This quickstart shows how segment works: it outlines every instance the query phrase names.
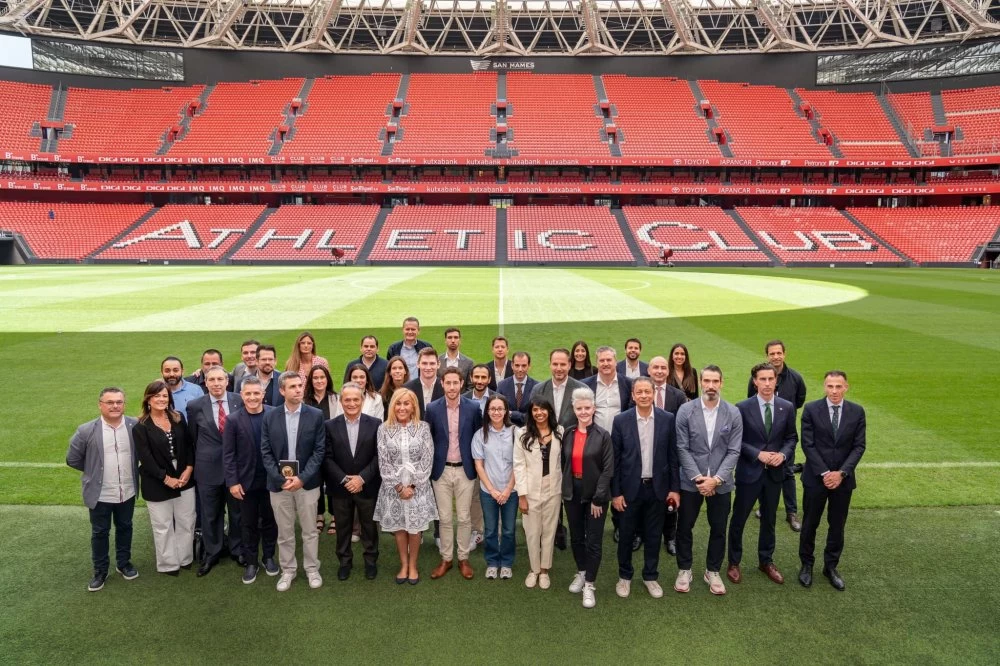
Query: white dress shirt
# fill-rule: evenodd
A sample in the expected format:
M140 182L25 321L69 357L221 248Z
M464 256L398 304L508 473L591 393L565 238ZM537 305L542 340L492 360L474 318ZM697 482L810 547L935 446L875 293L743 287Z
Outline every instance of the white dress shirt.
M654 421L655 411L651 410L649 416L645 418L640 415L638 409L636 409L641 459L641 477L645 479L653 477L653 459Z
M595 422L610 433L612 429L614 417L621 412L621 397L616 375L610 384L604 384L598 374L596 385L595 400Z
M568 381L564 380L561 384L557 385L553 379L552 385L553 399L553 407L555 411L555 416L557 421L559 420L566 388Z
M213 397L211 399L213 418L218 429L219 426L219 421L218 416L220 403L222 404L223 410L227 417L230 415L231 410L228 401L228 396L224 393L222 397L217 399Z
M102 418L102 434L104 458L102 486L98 501L107 503L118 504L126 501L135 495L135 485L133 477L133 465L130 442L126 424L123 418L118 427L113 427Z

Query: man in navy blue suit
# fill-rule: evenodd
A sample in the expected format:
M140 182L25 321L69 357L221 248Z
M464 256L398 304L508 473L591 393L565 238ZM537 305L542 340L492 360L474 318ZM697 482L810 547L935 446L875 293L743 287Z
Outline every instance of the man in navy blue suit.
M524 426L526 421L526 410L530 399L530 395L534 387L539 382L529 376L531 360L529 352L519 351L514 354L511 361L512 375L500 381L496 390L507 399L510 410L510 417L513 424L519 426Z
M471 502L478 499L475 492L477 476L471 450L472 435L482 427L482 417L478 402L461 396L463 381L462 372L457 368L448 368L440 379L445 396L427 405L424 419L429 425L434 444L434 459L431 478L440 519L440 547L441 561L431 574L432 579L440 578L452 568L453 552L456 547L460 572L465 579L472 579L475 573L468 561L471 535ZM455 527L453 523L453 513L457 515L457 544Z
M633 573L632 558L633 535L640 534L645 545L642 579L651 596L658 599L664 595L658 579L659 544L667 501L672 497L675 507L679 500L680 487L676 443L675 418L668 412L654 407L654 385L648 377L640 377L632 382L632 396L635 406L615 416L611 434L614 453L614 473L612 479L612 505L621 513L618 549L619 577L616 592L622 598L629 596Z
M648 368L648 364L639 360L642 349L642 345L640 340L636 338L629 338L625 344L625 359L617 363L617 372L633 380L641 376L649 376Z
M296 577L297 569L295 533L295 521L298 516L302 540L303 563L310 588L320 588L323 582L319 572L318 545L318 531L315 521L317 504L319 496L326 442L323 413L320 409L303 404L304 383L296 371L285 371L277 380L284 403L265 414L262 426L261 455L267 475L267 485L278 531L277 545L282 572L276 587L279 592L287 591ZM281 461L297 461L297 474L290 468L284 471Z
M737 585L743 579L740 567L743 548L743 534L746 522L758 498L762 507L758 541L758 568L772 581L779 584L784 582L783 576L773 563L777 504L781 491L786 461L792 456L798 440L795 419L796 410L794 403L776 396L777 370L767 362L755 365L752 370L752 379L756 392L754 396L737 404L743 423L741 451L735 470L736 489L733 510L728 533L728 559L727 578Z

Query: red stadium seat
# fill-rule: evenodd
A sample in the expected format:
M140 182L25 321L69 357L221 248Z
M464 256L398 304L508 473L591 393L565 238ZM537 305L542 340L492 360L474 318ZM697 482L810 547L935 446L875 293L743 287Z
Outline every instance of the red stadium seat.
M588 206L515 206L507 209L508 240L508 257L511 262L547 263L574 262L597 262L634 263L634 258L616 220L607 208Z
M876 234L919 263L969 263L976 248L991 239L1000 230L1000 207L954 207L899 208L848 208L849 212Z
M150 210L151 206L143 204L83 204L49 203L0 202L0 228L12 229L22 235L36 256L42 259L61 259L78 261L83 259L119 234Z
M336 247L344 250L340 260L353 261L362 247L373 225L380 208L375 205L327 205L323 206L289 205L280 208L270 215L249 241L240 248L231 258L233 262L252 261L307 261L328 262L333 260L332 248Z
M446 261L493 262L496 256L496 210L489 206L398 206L390 213L368 258L372 261L437 262Z
M717 207L678 207L624 206L623 211L631 229L647 261L660 262L664 248L673 249L672 263L769 263L770 259L733 219Z

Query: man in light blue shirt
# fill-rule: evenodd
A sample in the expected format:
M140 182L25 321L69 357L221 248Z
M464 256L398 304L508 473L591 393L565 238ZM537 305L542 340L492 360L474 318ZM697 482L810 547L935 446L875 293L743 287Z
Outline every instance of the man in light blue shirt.
M183 379L183 362L175 356L168 356L161 363L161 375L163 380L168 386L171 392L175 410L186 419L186 407L189 402L204 395L201 387Z

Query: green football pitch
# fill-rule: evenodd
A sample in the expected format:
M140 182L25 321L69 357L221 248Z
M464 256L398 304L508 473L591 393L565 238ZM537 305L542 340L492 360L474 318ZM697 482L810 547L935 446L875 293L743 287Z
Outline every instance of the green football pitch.
M3 605L0 609L0 663L33 663L65 658L86 662L314 661L344 657L369 660L540 663L660 662L679 658L692 663L997 663L1000 590L994 581L1000 525L1000 448L995 381L1000 375L1000 274L972 270L860 269L663 270L386 267L219 267L54 266L0 268L0 503ZM621 348L628 336L642 339L644 359L667 352L674 341L688 344L694 365L718 364L725 371L724 398L744 399L748 372L771 337L785 340L788 364L806 377L810 399L820 398L823 371L839 367L851 378L849 396L868 411L868 450L860 465L841 570L849 589L840 595L821 578L807 591L795 584L797 540L782 522L775 561L790 582L778 588L753 570L723 598L713 598L698 579L691 593L653 601L637 582L628 601L615 597L615 546L607 535L595 611L584 611L566 589L573 567L569 553L557 553L552 590L525 590L526 554L519 550L514 581L462 581L456 575L403 590L391 583L396 548L383 537L380 580L336 582L333 537L320 539L326 585L314 592L301 580L284 596L275 592L269 578L243 587L235 565L225 565L204 579L156 576L147 513L137 508L133 558L142 576L129 584L116 577L100 594L87 594L89 526L79 496L79 475L63 464L68 439L77 425L97 415L97 391L109 384L126 388L129 415L137 413L143 387L155 377L164 355L179 355L192 371L205 347L223 349L227 368L238 360L239 343L250 336L276 345L283 360L298 332L311 330L337 381L364 333L375 333L384 347L400 337L400 321L409 314L421 318L421 338L440 346L445 326L460 326L465 354L487 361L492 337L502 332L516 349L532 353L534 377L547 376L547 352L578 340ZM669 591L677 566L663 555L660 580ZM420 558L425 578L437 557L428 540ZM696 535L695 561L704 556L704 518Z

